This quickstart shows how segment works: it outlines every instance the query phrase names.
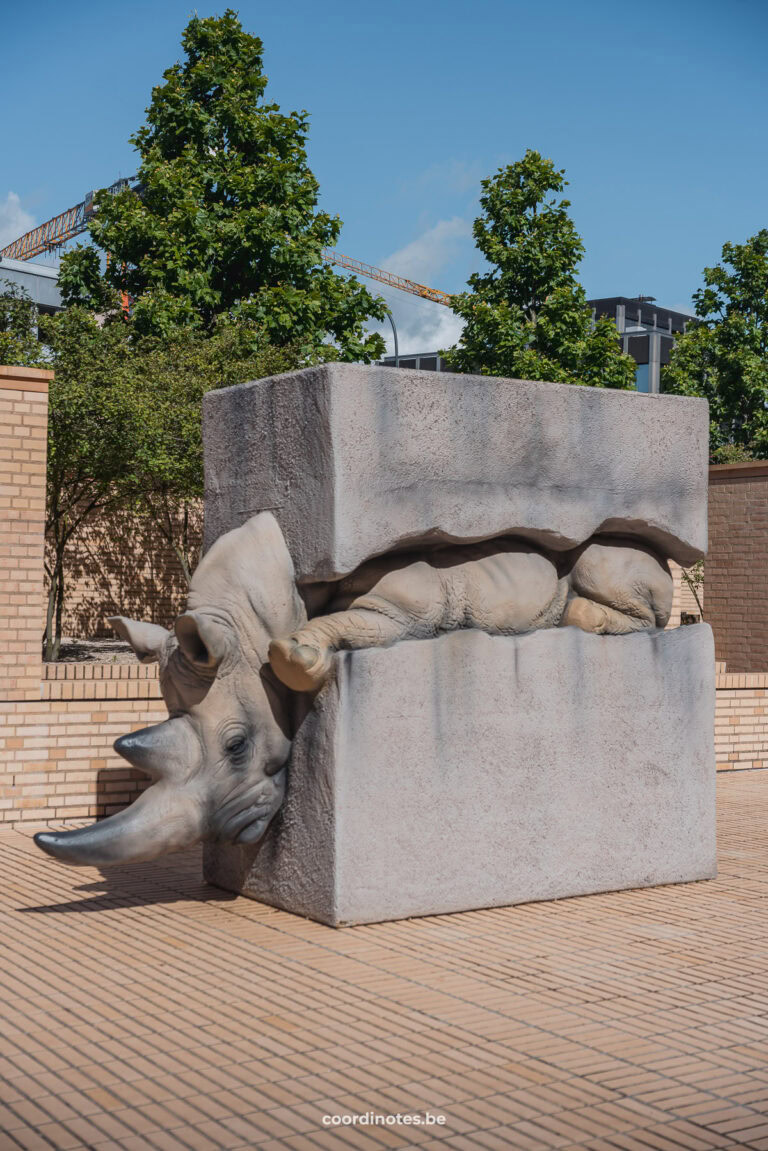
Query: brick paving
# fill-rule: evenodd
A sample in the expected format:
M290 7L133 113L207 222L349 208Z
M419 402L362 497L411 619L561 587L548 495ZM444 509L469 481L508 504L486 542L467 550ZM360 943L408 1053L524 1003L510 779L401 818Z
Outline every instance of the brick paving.
M768 1149L768 770L720 776L720 877L714 881L335 931L208 887L201 882L197 852L107 873L59 866L35 850L27 829L2 831L0 1078L1 1151L96 1148L100 1151L205 1151L219 1149L421 1148L624 1151L697 1151L712 1148ZM446 1117L445 1126L323 1126L323 1115L425 1113Z

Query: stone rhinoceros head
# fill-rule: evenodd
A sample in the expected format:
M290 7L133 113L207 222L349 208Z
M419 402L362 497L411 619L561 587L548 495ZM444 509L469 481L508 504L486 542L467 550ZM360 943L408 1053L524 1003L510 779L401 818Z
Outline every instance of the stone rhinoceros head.
M266 652L272 637L289 634L306 621L305 608L295 588L293 565L278 524L269 513L263 513L218 539L203 559L192 578L186 610L169 629L116 616L110 622L143 662L159 661L161 690L170 715L166 721L119 738L114 747L128 762L151 775L155 781L129 808L89 827L61 833L47 832L34 836L39 847L64 862L94 866L151 859L207 839L251 844L260 838L282 802L290 747L292 702L288 691L270 673Z

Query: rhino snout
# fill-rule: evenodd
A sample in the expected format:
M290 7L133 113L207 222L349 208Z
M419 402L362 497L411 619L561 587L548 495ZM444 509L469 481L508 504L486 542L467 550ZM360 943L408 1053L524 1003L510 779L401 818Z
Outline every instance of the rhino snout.
M210 814L211 838L219 841L252 844L257 842L265 832L270 822L282 804L285 793L287 769L283 766L280 770L255 782L246 780L235 786L224 801L215 802L212 797Z

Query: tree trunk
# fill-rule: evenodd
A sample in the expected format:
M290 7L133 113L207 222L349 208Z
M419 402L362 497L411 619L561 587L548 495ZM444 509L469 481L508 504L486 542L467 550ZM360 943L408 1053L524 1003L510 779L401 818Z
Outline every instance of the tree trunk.
M53 649L53 659L58 661L60 651L62 636L62 623L65 586L64 575L63 552L59 559L57 578L57 592L55 618L55 631Z
M66 544L57 539L55 543L55 551L54 560L49 573L49 586L46 615L46 623L44 635L44 650L43 657L46 662L53 662L58 660L61 646L64 597L64 551Z
M49 587L47 600L46 621L44 636L44 648L43 659L47 662L51 662L56 658L53 653L54 649L54 640L53 631L54 617L57 595L57 587L56 568L55 565L50 574Z

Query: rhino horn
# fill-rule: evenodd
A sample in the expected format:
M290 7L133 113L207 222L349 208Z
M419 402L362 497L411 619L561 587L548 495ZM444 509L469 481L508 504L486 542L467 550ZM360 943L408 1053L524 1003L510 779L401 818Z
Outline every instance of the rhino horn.
M97 867L150 860L162 855L194 845L202 838L203 808L192 795L163 782L151 786L128 808L88 827L64 832L42 832L35 835L35 842L43 851L64 863Z
M169 719L161 723L126 734L115 741L113 749L133 766L147 773L155 779L168 778L177 779L188 771L190 754L188 731L177 719Z

